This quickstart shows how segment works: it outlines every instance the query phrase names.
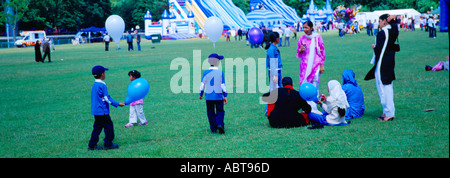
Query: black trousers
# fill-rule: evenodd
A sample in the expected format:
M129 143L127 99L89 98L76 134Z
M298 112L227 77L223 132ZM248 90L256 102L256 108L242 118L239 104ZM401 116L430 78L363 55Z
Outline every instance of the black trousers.
M50 52L45 52L43 57L41 61L44 62L45 59L48 55L49 62L51 62L51 57Z
M89 147L93 147L97 144L99 140L99 136L103 129L105 133L104 144L105 147L112 146L112 142L114 138L114 130L112 121L110 115L94 115L95 119L94 126L93 124L93 129L89 143Z
M111 42L105 42L105 51L109 51L109 43Z
M207 110L207 114L210 125L211 132L216 133L217 128L221 125L224 129L224 116L225 112L224 109L224 105L223 100L206 100Z
M128 51L133 50L134 50L133 47L133 42L127 42L128 44Z
M429 38L437 37L436 36L436 28L430 27L428 27L429 33Z

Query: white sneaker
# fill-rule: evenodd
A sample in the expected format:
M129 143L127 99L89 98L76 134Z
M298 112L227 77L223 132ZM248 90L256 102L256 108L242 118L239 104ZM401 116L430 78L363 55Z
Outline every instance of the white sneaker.
M133 127L135 125L133 123L129 123L127 124L123 127L130 128L128 127Z

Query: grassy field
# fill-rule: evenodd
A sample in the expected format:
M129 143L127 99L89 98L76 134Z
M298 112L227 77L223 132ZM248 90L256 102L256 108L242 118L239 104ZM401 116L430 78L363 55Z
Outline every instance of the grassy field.
M193 40L164 41L160 44L152 44L146 40L142 45L143 51L119 51L114 49L105 53L103 44L89 44L77 46L67 45L56 46L56 50L52 55L52 63L34 63L34 48L0 49L0 157L39 158L67 157L71 158L116 157L182 158L186 157L207 158L311 158L346 157L373 158L449 157L449 71L426 72L423 67L428 64L433 66L449 55L448 33L438 33L438 39L429 39L426 32L405 32L400 33L401 52L396 57L396 79L394 83L396 118L393 122L380 122L375 119L383 113L374 81L363 81L364 76L372 66L369 62L372 56L371 45L375 39L364 34L349 35L341 39L336 32L322 33L326 49L325 73L321 76L320 93L327 94L326 83L334 78L342 83L341 73L346 69L353 69L365 96L366 111L364 117L353 120L349 126L331 127L312 131L305 128L283 129L271 129L264 114L265 106L259 104L260 93L230 93L225 108L226 135L210 134L205 101L198 100L198 94L194 93L191 86L191 93L173 94L170 89L170 79L179 71L170 69L171 60L179 57L189 59L192 68L193 50L200 49L203 61L213 50L211 42L207 39ZM117 108L111 107L111 115L115 128L115 143L120 145L120 149L105 151L86 151L94 120L90 112L90 92L94 79L90 73L94 65L102 65L110 69L106 74L106 81L110 95L117 101L124 101L129 81L127 72L136 68L150 84L150 93L144 100L144 110L150 125L130 128L123 127L128 121L129 107ZM261 49L251 49L242 42L227 42L222 38L216 45L217 52L228 58L265 58L265 51ZM298 88L299 60L295 58L296 44L293 39L290 47L280 48L283 64L283 75L293 77L294 88ZM426 108L436 108L435 112L423 112ZM126 50L126 44L122 40L121 47ZM103 132L99 145L103 145Z

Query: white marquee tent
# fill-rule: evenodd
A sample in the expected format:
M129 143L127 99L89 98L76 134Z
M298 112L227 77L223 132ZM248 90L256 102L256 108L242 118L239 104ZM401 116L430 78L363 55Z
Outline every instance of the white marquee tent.
M420 19L421 13L414 9L399 9L395 10L383 10L371 12L366 12L358 13L355 18L359 23L364 25L365 28L367 21L369 20L378 19L379 17L380 16L384 14L389 14L400 15L404 17L402 18L411 18L411 17L415 19L415 26L416 28L420 28Z

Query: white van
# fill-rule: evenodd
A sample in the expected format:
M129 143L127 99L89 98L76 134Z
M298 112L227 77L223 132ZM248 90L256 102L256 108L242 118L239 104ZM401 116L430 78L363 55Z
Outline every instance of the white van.
M21 36L25 36L22 38L24 39L18 40L15 42L15 46L20 47L36 46L35 45L37 40L41 41L39 42L41 43L44 38L47 40L45 31L26 31L22 33L21 32Z

